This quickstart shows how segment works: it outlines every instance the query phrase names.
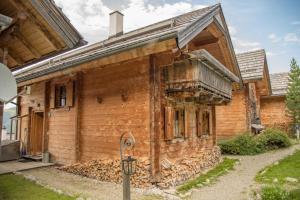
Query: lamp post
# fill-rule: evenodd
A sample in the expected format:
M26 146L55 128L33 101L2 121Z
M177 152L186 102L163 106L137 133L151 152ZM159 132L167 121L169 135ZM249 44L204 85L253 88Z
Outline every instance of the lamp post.
M131 133L127 134L125 133L121 135L120 140L120 148L121 166L123 178L123 200L129 200L131 199L130 194L130 176L134 174L136 170L136 162L137 160L130 155L124 155L126 150L131 150L133 151L135 144L135 139Z

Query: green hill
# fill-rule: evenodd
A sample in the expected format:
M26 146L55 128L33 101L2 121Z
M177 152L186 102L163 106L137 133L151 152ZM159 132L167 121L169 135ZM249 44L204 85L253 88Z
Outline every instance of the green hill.
M10 123L10 118L16 115L16 107L10 107L12 108L4 109L3 120L3 127L4 127L8 130L6 131L10 131L10 127L11 121Z

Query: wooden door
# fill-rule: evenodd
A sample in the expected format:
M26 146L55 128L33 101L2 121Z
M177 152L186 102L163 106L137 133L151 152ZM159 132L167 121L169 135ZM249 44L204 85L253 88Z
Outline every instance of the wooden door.
M28 152L32 155L37 155L42 153L42 149L43 131L43 121L44 113L42 112L36 112L32 111L31 120L31 129L29 137L30 145L30 152Z

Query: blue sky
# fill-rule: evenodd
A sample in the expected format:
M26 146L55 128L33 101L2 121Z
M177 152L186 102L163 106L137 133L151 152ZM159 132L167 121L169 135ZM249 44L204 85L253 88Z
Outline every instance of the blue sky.
M291 58L294 57L300 62L300 0L197 0L96 0L55 0L74 25L82 34L89 43L93 43L107 38L108 32L108 14L112 11L118 9L125 15L124 22L124 26L125 32L134 29L193 10L217 3L221 3L226 20L229 27L236 52L241 52L263 48L266 49L270 73L288 71Z

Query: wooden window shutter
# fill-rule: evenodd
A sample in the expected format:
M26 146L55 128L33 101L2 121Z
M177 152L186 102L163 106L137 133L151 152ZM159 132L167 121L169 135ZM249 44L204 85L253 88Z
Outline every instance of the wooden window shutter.
M185 113L184 132L184 137L186 138L190 137L190 131L191 133L190 124L190 114L189 109L185 109L184 111Z
M70 107L73 106L73 97L74 83L72 80L70 81L66 84L66 106Z
M50 98L50 109L54 109L55 107L56 99L55 95L56 89L54 84L51 85Z
M196 124L197 122L197 128L196 126L197 132L197 136L200 137L202 132L202 122L201 124L202 120L202 113L200 109L199 109L197 110L196 111L196 122L197 120Z
M171 107L165 107L165 140L172 140L174 136L174 109Z

